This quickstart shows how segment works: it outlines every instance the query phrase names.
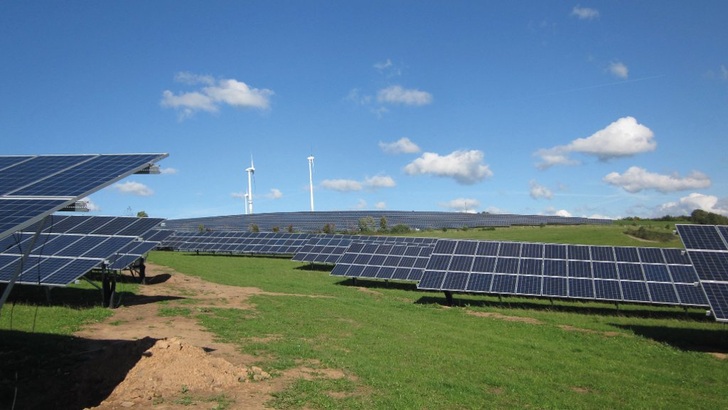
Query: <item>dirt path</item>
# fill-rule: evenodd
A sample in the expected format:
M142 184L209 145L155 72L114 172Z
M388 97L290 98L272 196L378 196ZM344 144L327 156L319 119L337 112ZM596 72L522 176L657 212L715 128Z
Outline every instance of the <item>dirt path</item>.
M233 345L214 341L214 335L202 328L194 319L176 316L164 317L158 314L160 306L199 309L218 307L253 310L254 306L249 303L250 295L269 294L258 289L219 285L175 272L168 268L150 264L147 268L148 285L140 287L139 293L122 301L123 306L116 309L113 316L102 323L90 325L75 335L99 343L104 354L95 363L106 363L98 368L101 373L109 371L105 367L116 365L129 371L118 377L120 381L112 387L113 391L95 409L143 408L166 409L214 408L223 403L229 408L260 409L272 398L272 393L282 390L297 378L325 377L332 378L346 377L341 371L313 369L305 365L272 378L263 370L249 365L257 360L237 350ZM127 363L114 363L125 358Z

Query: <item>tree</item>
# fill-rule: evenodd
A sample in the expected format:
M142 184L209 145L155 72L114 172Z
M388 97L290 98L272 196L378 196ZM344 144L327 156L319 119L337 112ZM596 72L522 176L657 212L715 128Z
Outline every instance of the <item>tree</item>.
M332 223L326 223L324 226L322 231L327 234L331 234L335 233L335 225Z
M294 231L293 225L291 224L289 224L287 228L287 230L289 233L293 233Z
M383 215L380 219L380 231L385 232L387 231L388 227L388 222L386 217L384 216Z
M148 214L144 211L143 210L136 213L138 214L136 216L139 218L147 218L148 216Z
M367 233L372 231L374 226L374 219L370 216L366 217L363 217L359 219L358 224L359 231L362 233Z
M249 228L250 230L250 232L256 233L260 232L259 226L256 224L251 224Z

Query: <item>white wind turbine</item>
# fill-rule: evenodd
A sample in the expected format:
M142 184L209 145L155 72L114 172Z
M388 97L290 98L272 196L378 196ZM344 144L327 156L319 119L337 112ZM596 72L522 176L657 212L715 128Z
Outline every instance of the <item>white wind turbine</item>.
M313 213L314 209L314 197L313 178L313 174L314 156L310 155L307 159L308 159L309 167L309 177L310 199L310 209Z
M248 191L245 195L246 207L246 214L253 214L253 201L252 182L252 178L255 171L252 156L251 157L251 166L245 170L248 175Z

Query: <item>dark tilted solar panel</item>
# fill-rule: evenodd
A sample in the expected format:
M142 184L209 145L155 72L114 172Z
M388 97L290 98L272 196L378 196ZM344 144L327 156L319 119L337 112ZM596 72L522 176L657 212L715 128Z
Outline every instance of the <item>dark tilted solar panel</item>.
M23 157L21 161L18 157L2 157L0 172L0 238L38 222L53 212L62 208L87 195L146 167L168 155L166 154L125 154L123 155L68 155Z
M344 254L340 257L330 275L357 278L363 278L383 280L419 281L432 251L433 247L416 244L402 244L357 242L351 244Z
M716 225L689 225L677 224L676 228L681 239L687 250L713 250L724 251L728 250L728 246L725 240L721 235L720 231Z
M712 313L715 319L722 322L728 322L728 283L703 282L702 285L709 301Z
M352 240L350 236L336 235L312 236L292 258L293 261L317 263L334 264L344 254L346 250L351 244Z
M715 281L728 282L728 252L694 251L690 251L690 257L698 276L701 281Z
M570 298L586 300L624 301L654 304L705 306L705 302L700 293L689 288L697 279L690 266L678 250L645 250L641 248L598 246L541 244L483 241L462 241L441 239L437 242L418 287L422 289L433 290ZM639 262L640 255L652 263ZM483 253L500 256L479 256ZM544 257L532 257L540 254L542 249Z
M133 246L128 249L124 249L119 252L122 252L111 259L109 268L113 270L121 270L128 267L138 259L158 246L159 242L144 241L142 242L136 242L132 244Z
M47 214L61 208L71 201L67 199L26 199L2 197L0 200L0 237L4 237L18 230L23 228L25 224L31 224L36 219L41 219L44 214Z
M89 156L88 160L81 161L75 160L75 164L69 168L61 170L28 186L12 192L12 195L23 196L74 196L81 195L97 187L102 186L112 180L129 173L146 164L152 163L160 159L160 154L120 154L118 155L99 155ZM41 175L50 171L44 171L42 167L39 168ZM35 160L28 161L31 165ZM68 163L74 163L72 158ZM58 167L53 167L54 172ZM36 179L38 174L34 173Z
M145 241L159 242L161 243L174 234L174 231L161 229L154 229L147 232L143 237Z
M295 254L306 242L312 236L308 234L264 232L248 232L227 231L223 232L176 233L171 237L166 239L161 247L169 247L181 251L192 251L218 253L272 255L288 255Z
M17 283L26 284L41 284L45 286L66 286L87 273L90 270L98 266L102 261L95 259L87 259L37 256L30 256L23 262L21 273L17 280ZM8 282L15 273L21 263L21 259L10 255L0 255L0 282Z

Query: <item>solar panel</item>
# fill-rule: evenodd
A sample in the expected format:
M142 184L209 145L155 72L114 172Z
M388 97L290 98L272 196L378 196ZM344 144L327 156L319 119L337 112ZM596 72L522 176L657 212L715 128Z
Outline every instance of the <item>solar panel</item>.
M677 224L676 228L681 239L687 250L713 250L724 251L728 250L728 246L725 240L721 235L717 226L713 225L689 225Z
M551 297L674 305L705 306L705 302L700 293L688 288L698 279L680 250L671 250L601 246L542 244L485 241L462 241L441 239L436 244L417 288L432 290L521 295L543 297ZM481 254L499 255L495 256L480 256ZM641 257L650 262L640 261Z
M161 246L179 251L221 253L240 254L278 255L292 255L299 251L312 235L307 234L289 233L263 233L228 231L222 232L176 233L165 239Z
M676 225L678 233L687 250L687 254L692 263L693 267L714 317L719 321L728 321L728 226L702 225ZM684 273L676 272L681 277ZM688 276L683 280L690 280ZM678 294L682 298L683 294Z
M395 245L387 243L371 243L355 242L350 245L345 252L338 260L331 272L331 276L339 276L355 278L366 278L382 280L419 281L432 251L434 247L417 244Z
M153 163L165 158L168 154L124 154L122 155L78 155L16 156L0 157L0 238L38 222L53 212L60 209L73 202L148 166Z

